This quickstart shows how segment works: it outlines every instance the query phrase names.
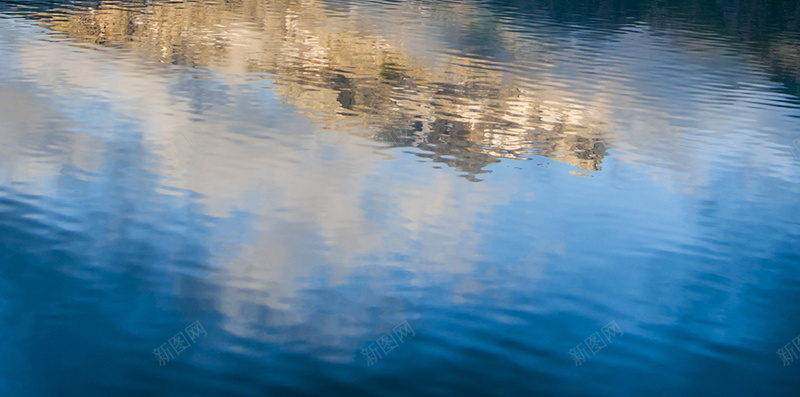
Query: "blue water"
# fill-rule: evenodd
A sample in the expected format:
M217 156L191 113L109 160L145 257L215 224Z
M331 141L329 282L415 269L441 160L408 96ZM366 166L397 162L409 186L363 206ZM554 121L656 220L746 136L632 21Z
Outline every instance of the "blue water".
M368 1L364 0L112 1L4 1L0 1L0 396L789 396L800 390L800 358L782 359L778 352L800 335L800 67L800 5L793 1Z

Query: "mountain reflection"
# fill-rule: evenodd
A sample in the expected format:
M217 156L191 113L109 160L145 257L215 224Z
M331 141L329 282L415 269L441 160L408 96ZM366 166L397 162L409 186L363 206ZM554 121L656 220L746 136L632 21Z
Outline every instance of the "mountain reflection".
M430 41L420 43L417 35L387 34L372 26L370 13L354 6L340 12L319 1L275 1L245 0L237 2L177 2L137 3L102 2L95 6L76 6L57 14L51 10L36 16L50 28L81 42L134 49L159 62L188 67L199 67L238 73L265 74L274 81L276 94L331 130L358 131L390 146L415 147L414 154L445 163L461 171L471 180L499 158L526 159L526 155L536 154L562 161L584 170L599 170L607 146L601 137L602 115L596 110L567 100L575 94L547 82L549 65L535 70L514 60L502 47L521 39L512 32L480 28L480 44L465 42L466 47L455 51L446 43ZM434 19L457 14L448 8L475 8L466 14L476 18L455 18L446 22L447 28L466 32L478 25L491 25L484 12L467 4L441 4L418 7ZM412 55L420 52L437 54L432 65L428 57ZM404 21L399 21L396 32L402 32ZM338 17L343 11L348 18Z
M629 21L640 20L657 29L671 30L677 36L697 36L683 45L700 45L711 51L718 43L704 35L707 31L747 43L756 41L761 49L758 55L791 94L795 94L800 75L800 55L797 34L800 7L784 0L772 3L719 1L715 4L688 0L667 4L642 0L620 4L608 1L508 2L503 5L518 10L514 14L480 2L399 2L367 4L318 0L290 1L245 0L218 2L148 2L80 2L59 6L42 2L24 12L75 41L136 51L137 57L173 65L269 79L280 99L329 129L370 137L391 147L408 147L415 155L453 166L471 180L500 158L527 159L530 154L545 156L585 170L596 171L626 121L620 120L618 100L604 94L628 83L624 79L606 80L603 76L623 75L626 70L607 69L616 54L590 48L636 29ZM593 28L585 34L562 27L576 25ZM505 22L516 18L517 28Z

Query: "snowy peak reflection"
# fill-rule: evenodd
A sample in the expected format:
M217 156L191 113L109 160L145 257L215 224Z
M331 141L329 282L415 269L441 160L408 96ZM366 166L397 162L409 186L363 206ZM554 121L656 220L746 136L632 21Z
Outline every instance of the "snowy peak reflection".
M424 40L422 31L410 31L402 25L413 22L405 9L394 22L376 18L368 4L338 10L321 1L274 1L245 0L238 2L155 2L137 3L103 2L95 6L74 6L60 14L49 11L38 15L53 31L62 32L76 41L132 49L141 57L174 65L244 74L267 74L274 82L276 94L308 116L321 122L325 128L357 134L366 134L389 145L414 148L414 154L456 167L474 181L485 166L502 158L525 159L531 154L544 155L586 170L599 170L606 147L600 135L601 115L598 110L566 99L581 96L565 89L549 72L553 65L516 63L502 46L523 40L513 31L481 27L483 47L473 37L458 48L443 40ZM468 32L491 21L492 15L474 5L442 3L425 10L432 20L448 15L460 15L447 21L442 29Z

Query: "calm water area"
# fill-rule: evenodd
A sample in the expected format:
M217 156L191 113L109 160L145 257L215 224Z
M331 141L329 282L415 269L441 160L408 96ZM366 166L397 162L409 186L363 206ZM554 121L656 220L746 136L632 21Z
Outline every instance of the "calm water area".
M53 1L0 0L0 396L800 396L800 2L793 0L395 0L222 0Z

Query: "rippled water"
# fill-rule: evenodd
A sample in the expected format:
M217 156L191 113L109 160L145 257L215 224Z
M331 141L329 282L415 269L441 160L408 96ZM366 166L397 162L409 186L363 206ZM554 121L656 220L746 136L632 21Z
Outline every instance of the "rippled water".
M794 395L800 386L800 358L788 363L776 352L800 335L800 109L800 6L794 1L368 1L364 0L104 1L15 1L0 1L0 396L263 396L604 395L757 396ZM361 352L394 348L370 364ZM169 345L181 331L190 347ZM168 363L155 357L159 346L172 355ZM374 343L389 332L397 344ZM414 333L392 331L404 321Z

